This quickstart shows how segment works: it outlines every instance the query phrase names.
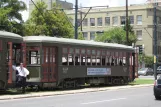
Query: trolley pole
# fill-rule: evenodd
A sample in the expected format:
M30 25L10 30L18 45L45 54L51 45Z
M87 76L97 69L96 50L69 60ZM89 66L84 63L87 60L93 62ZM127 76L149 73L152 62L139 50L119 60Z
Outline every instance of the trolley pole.
M75 0L75 39L79 38L78 37L78 0Z
M157 25L155 24L157 24L156 20L157 22L156 11L156 1L154 4L154 19L153 20L154 26L153 35L154 33L153 38L153 47L154 61L154 75L156 81L157 78Z
M128 34L129 29L128 22L128 0L126 0L126 37L127 45L129 45L129 39L128 41L129 32Z

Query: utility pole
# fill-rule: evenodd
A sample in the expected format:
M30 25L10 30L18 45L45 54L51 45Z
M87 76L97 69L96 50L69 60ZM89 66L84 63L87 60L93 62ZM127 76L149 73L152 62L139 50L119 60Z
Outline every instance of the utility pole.
M80 15L80 19L81 21L79 22L82 22L83 19L82 14L83 14L82 10L81 8ZM81 31L82 32L83 31L82 24L82 23L80 23ZM80 3L80 9L81 7L82 9L82 5Z
M126 35L127 45L129 45L128 34L129 36L128 30L129 32L128 19L128 0L126 0Z
M78 37L78 0L75 0L75 39L79 38Z
M154 7L154 18L153 20L154 22L153 21L154 25L153 35L154 33L153 38L153 47L154 61L154 76L156 81L157 77L157 24L156 26L157 22L156 11L156 2L155 0Z

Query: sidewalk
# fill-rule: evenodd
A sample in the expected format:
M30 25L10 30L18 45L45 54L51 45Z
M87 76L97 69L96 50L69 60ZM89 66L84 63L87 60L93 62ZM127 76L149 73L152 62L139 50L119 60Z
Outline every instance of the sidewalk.
M76 90L59 91L47 92L33 92L28 94L16 95L4 95L0 96L0 100L4 100L15 99L27 98L38 97L48 96L61 95L68 94L83 93L92 92L103 91L110 90L125 89L130 88L145 87L149 87L154 85L152 84L144 84L146 85L142 85L126 86L121 86L109 87L93 88L87 88Z

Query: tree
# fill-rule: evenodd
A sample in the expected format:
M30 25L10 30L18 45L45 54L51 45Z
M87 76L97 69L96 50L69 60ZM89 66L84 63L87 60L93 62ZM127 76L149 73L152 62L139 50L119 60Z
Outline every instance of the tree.
M11 26L11 22L9 20L8 22L8 17L7 17L9 13L11 10L11 8L6 9L2 8L0 8L0 30L4 30L8 29L8 30L11 28L7 28Z
M145 62L145 66L148 67L152 67L154 60L153 56L145 56L144 60Z
M96 39L94 40L98 41L103 42L113 43L124 44L128 43L126 41L126 32L123 28L119 27L115 27L110 29L109 30L104 32L105 33L100 34L98 35L100 36L96 35ZM135 35L136 34L134 34L130 32L129 33L129 42L130 44L135 43L137 39Z
M85 40L84 36L83 38L83 33L81 32L79 32L78 37L79 40Z
M152 67L154 62L154 60L153 56L147 56L144 54L140 54L142 55L139 55L138 59L140 64L143 64L143 60L145 64L145 67Z
M74 36L74 29L65 17L65 12L64 14L63 10L58 10L56 4L53 4L53 9L50 11L47 10L47 5L43 2L37 2L36 5L38 8L38 9L36 8L32 11L31 16L31 17L25 24L25 35L29 36L34 35L40 35L53 36L69 38L73 38Z
M25 10L27 9L26 5L23 1L15 0L1 0L0 5L0 24L1 24L0 26L0 30L3 30L15 33L22 35L23 35L23 29L24 31L23 27L24 28L22 23L24 22L22 18L22 16L20 12Z

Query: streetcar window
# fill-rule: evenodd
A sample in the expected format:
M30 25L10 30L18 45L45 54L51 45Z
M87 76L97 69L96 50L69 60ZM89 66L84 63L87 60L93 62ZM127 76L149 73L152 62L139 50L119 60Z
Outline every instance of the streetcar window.
M106 57L104 55L102 58L102 65L105 66L106 64Z
M97 57L93 56L91 57L92 61L92 63L91 61L92 65L96 65L96 58Z
M63 53L68 53L68 49L67 48L63 48Z
M110 57L108 56L106 56L106 65L110 66Z
M87 49L87 55L90 55L91 54L91 50Z
M111 52L111 56L115 57L114 56L114 52Z
M115 53L115 65L118 66L119 64L119 58L118 54L120 53L116 52Z
M75 49L75 65L81 65L81 60L80 53L80 49Z
M53 57L52 59L53 56L52 53L52 48L49 48L49 62L52 62L53 61Z
M62 65L68 65L68 48L63 48L63 52L62 55L63 53L62 58Z
M19 64L21 61L21 57L22 53L21 48L21 44L12 44L12 60L13 64Z
M123 60L122 56L122 52L119 52L119 65L122 66L123 66L123 61L122 58Z
M70 54L73 54L74 53L74 49L72 48L70 48L69 51Z
M105 56L106 55L106 51L104 50L102 50L102 55Z
M28 59L27 63L30 64L40 64L40 52L38 47L28 47L27 52L27 59ZM45 52L43 49L43 56ZM41 59L44 60L44 58ZM45 59L45 61L46 61L46 60Z
M81 64L80 61L81 63L80 56L80 55L76 55L75 58L75 65L81 65Z
M91 65L91 56L87 56L87 65Z
M86 50L85 49L81 49L81 54L86 54Z
M92 55L96 55L96 50L92 50Z
M62 65L68 65L68 59L67 55L63 55L62 60Z
M118 57L118 52L115 52L115 57Z
M39 51L29 51L30 61L29 65L30 64L40 64L40 55Z
M110 56L110 52L108 50L106 54L108 55L106 56Z
M48 54L48 48L46 48L46 56L45 61L47 64L48 60L48 56L49 52Z
M87 65L86 54L86 50L85 49L81 49L81 65Z
M97 56L96 60L96 64L99 65L101 65L101 57L99 56Z
M97 65L101 65L101 51L99 50L97 50L96 63Z
M68 56L68 60L69 64L67 65L74 65L74 55L70 54Z
M75 53L78 54L80 54L80 49L75 49Z
M62 65L72 65L76 66L80 65L84 66L82 65L88 66L86 65L96 66L94 65L99 66L122 66L126 65L127 60L126 53L127 52L116 52L114 51L112 52L108 50L103 50L89 49L73 48L69 48L69 52L68 54L68 50L67 48L63 48L62 57Z
M97 56L100 56L101 55L101 51L99 50L97 50Z

